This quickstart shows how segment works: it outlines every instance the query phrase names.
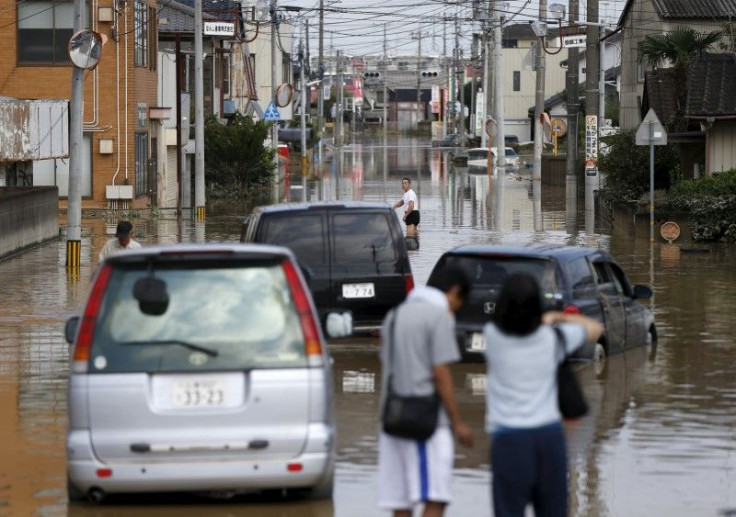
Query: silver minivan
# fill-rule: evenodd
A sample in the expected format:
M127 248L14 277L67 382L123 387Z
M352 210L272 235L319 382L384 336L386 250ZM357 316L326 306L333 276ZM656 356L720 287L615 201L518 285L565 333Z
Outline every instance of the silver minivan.
M68 499L100 501L108 493L190 491L224 495L268 489L296 489L318 498L332 496L335 443L331 362L312 299L292 253L284 247L222 244L156 247L118 253L108 258L97 271L83 315L68 320L65 335L72 345L69 385L69 423L67 439ZM335 338L351 333L350 315L329 314L327 329Z

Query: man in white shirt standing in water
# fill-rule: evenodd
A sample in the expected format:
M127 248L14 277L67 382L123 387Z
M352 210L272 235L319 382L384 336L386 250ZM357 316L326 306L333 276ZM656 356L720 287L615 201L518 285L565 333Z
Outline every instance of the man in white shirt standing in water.
M406 206L406 209L403 218L407 228L407 238L416 238L420 220L420 216L418 208L418 199L416 193L411 187L411 180L406 176L402 181L402 189L404 192L402 199L397 202L394 206L394 208L398 208L402 206Z

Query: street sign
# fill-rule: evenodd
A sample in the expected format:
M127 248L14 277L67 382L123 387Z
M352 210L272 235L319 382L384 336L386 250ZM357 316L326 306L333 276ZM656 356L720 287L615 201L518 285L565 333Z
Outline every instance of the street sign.
M562 36L562 48L585 48L587 43L586 35L571 35L569 36Z
M204 35L217 36L228 36L233 37L235 34L235 24L231 22L204 22Z
M636 137L636 145L667 145L667 134L664 128L653 109L650 108L647 114L637 130Z
M268 122L269 121L280 121L280 116L279 112L277 108L272 101L265 110L263 120Z
M661 236L671 244L675 240L680 236L680 228L678 224L672 221L668 221L661 225L660 232Z

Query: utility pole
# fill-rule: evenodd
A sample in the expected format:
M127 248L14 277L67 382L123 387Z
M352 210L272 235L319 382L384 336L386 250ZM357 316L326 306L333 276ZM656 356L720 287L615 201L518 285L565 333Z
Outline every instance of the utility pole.
M303 196L303 201L308 201L308 190L307 186L308 166L307 144L306 133L307 90L305 70L306 66L304 51L302 42L300 42L299 50L300 68L301 102L301 169ZM309 38L306 32L306 19L305 22L305 38Z
M201 222L205 221L205 186L204 169L205 161L204 138L204 98L203 89L204 85L203 72L203 31L202 8L202 0L195 0L194 7L194 25L195 39L194 44L195 92L195 193L196 221Z
M68 189L66 246L66 266L75 270L79 269L81 265L81 208L82 196L81 191L82 167L83 125L84 95L84 77L85 69L73 65L72 70L69 135L70 149ZM84 29L86 8L84 0L74 0L74 34Z
M592 23L587 24L586 51L586 156L585 179L585 190L586 232L592 233L594 229L595 207L595 191L599 189L598 156L598 140L599 122L598 117L599 95L599 38L600 28L598 24L599 18L599 0L588 0L587 21Z
M464 77L465 77L463 65L461 57L462 55L462 50L459 44L459 20L457 16L455 19L455 44L457 55L456 73L459 77L460 101L460 111L459 115L460 133L460 140L461 146L465 147L467 144L464 111L465 107L464 100Z
M324 65L323 61L324 57L324 0L320 0L319 15L319 32L318 65L318 78L322 81L319 88L318 103L317 112L318 110L318 120L317 129L319 136L319 161L322 161L323 138L324 130L324 90L325 86L324 81Z
M543 126L541 119L544 112L545 90L546 56L546 52L544 46L544 37L537 40L536 64L536 81L535 104L534 137L534 152L532 180L534 185L538 184L541 185L541 180L543 145ZM539 0L539 20L546 25L547 15L547 0Z
M446 17L443 17L443 36L442 40L443 44L443 73L444 77L443 86L440 96L440 115L442 123L442 136L447 135L447 108L445 100L445 92L449 86L449 71L447 55L446 21L447 21Z
M336 65L337 91L337 106L335 111L336 115L335 128L335 136L334 141L336 146L342 146L343 140L343 86L342 63L342 54L341 50L337 50Z
M482 44L484 57L483 68L483 92L484 98L481 129L481 147L488 147L488 135L486 129L486 123L489 119L490 108L492 95L491 94L491 82L490 53L490 43L488 21L488 14L482 19ZM491 10L490 2L489 4L487 13Z
M578 122L579 100L579 49L571 46L568 50L568 67L566 79L567 99L567 136L566 179L566 201L567 231L571 234L576 230L577 216L577 203L578 181L577 173L578 167ZM577 24L579 13L579 0L570 0L569 23L573 25Z
M456 106L456 72L457 54L458 48L453 48L453 57L451 61L450 78L450 93L449 122L450 132L456 132L455 110Z
M604 123L605 115L605 70L606 72L605 62L606 32L604 20L602 18L601 21L599 44L600 51L599 58L600 71L599 78L599 105L598 116L599 132Z
M421 76L422 54L422 33L421 22L419 28L417 35L418 42L417 63L416 68L417 78L416 97L417 119L417 129L419 129L419 125L422 119L421 96Z
M470 120L469 124L470 128L470 132L474 137L476 136L477 116L476 108L477 104L476 99L476 61L479 57L478 52L478 46L479 34L473 34L470 63L471 71L471 91L470 114Z
M494 104L496 124L496 146L497 150L496 163L497 169L502 176L505 167L505 116L504 112L505 108L503 82L502 78L503 70L502 47L502 27L504 20L503 14L500 9L500 2L497 2L494 14L494 34L495 58L494 62L495 72L495 95Z
M276 107L277 95L277 63L276 54L277 46L276 42L278 21L277 12L277 0L270 0L271 29L271 91L271 103ZM274 180L275 192L278 192L279 166L278 145L278 123L273 121L271 129L271 144L273 156L273 161L275 168L274 172L275 176Z
M387 75L386 77L388 55L387 52L387 24L384 24L383 45L383 55L381 71L381 77L383 85L383 94L382 98L383 116L382 120L383 126L383 133L384 147L387 142L388 110L387 112L388 100Z

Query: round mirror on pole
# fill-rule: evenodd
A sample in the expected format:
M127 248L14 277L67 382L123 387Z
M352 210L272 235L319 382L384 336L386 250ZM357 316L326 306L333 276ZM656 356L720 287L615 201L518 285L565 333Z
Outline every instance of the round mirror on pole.
M68 54L71 61L76 67L89 70L94 69L99 63L104 42L103 37L97 32L90 30L82 30L75 33L70 39L68 46Z

